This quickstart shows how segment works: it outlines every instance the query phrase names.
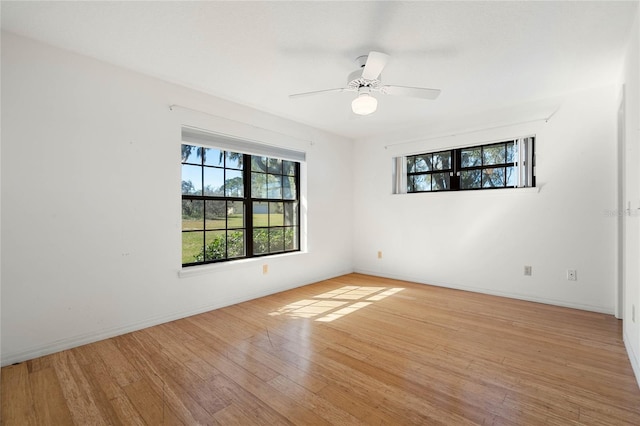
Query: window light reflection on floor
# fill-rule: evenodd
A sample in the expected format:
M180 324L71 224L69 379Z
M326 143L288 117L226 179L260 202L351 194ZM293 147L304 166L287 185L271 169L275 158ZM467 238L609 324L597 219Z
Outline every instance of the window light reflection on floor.
M294 318L316 318L315 321L325 322L329 322L347 315L370 305L375 302L382 300L403 290L403 288L373 287L352 286L347 286L315 296L310 299L303 299L287 305L269 314L270 316L285 315Z

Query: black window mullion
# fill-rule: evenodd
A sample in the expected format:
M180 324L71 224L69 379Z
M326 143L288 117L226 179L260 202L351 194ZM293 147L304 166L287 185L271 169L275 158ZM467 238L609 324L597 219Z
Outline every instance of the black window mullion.
M266 175L267 185L267 223L266 229L267 241L267 253L270 253L271 243L271 221L270 223L271 215L271 199L269 198L269 191L268 174Z
M204 149L200 147L201 151L200 160L201 182L201 194L200 194L203 198L203 207L202 228L203 230L202 235L203 239L202 242L203 262L207 262L206 255L207 252L206 247L206 237L207 233L206 226L206 212L207 202L204 197L205 193L204 180Z
M203 239L202 241L203 257L203 261L207 262L206 255L206 237L207 233L206 224L206 216L207 200L203 198L203 207L202 228L203 230L202 235ZM204 187L203 189L203 194L204 192Z
M504 156L505 162L507 161L508 157L508 150L507 145L508 147L508 142L505 142L504 145ZM506 175L506 168L505 170L505 177Z
M201 155L200 158L200 165L199 163L201 174L201 194L199 194L203 196L205 195L204 176L204 160L203 155ZM202 150L200 154L204 154L204 150Z
M225 223L224 235L225 239L225 258L229 258L229 249L228 245L229 235L228 211L228 204L229 200L225 199L224 207ZM225 195L226 193L226 169L225 172L225 176L224 174L225 182Z
M451 186L451 190L459 190L460 186L460 181L459 170L461 162L461 149L453 149L452 152L452 167Z
M228 259L229 257L229 249L228 245L229 237L228 208L227 189L226 187L227 175L227 168L226 164L227 156L227 151L221 151L222 157L223 186L223 194L225 198L224 209L225 224L224 235L225 258Z
M243 171L244 181L244 193L245 215L245 251L246 257L253 257L253 198L251 192L251 155L245 154L243 156L244 167Z

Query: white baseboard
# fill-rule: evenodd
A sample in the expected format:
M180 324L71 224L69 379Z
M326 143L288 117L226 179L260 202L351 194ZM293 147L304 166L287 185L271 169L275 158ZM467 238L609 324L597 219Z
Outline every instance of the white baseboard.
M629 340L625 332L623 330L623 339L626 350L637 382L640 388L640 359L638 358L638 354L635 353L632 346L628 343Z
M608 308L597 306L587 305L537 297L508 292L503 292L485 288L464 286L450 283L434 282L432 281L426 282L420 278L416 277L393 274L383 273L379 271L373 271L361 269L355 269L354 272L364 274L412 282L429 285L473 292L527 301L540 303L582 310L614 315L614 308Z
M154 317L120 327L109 328L58 340L20 351L4 354L0 362L0 366L6 366L91 343L107 339L131 332L180 319L243 302L277 293L343 275L353 273L352 269L325 276L319 276L291 285L274 288L267 291L257 292L241 297L232 298L204 305L187 310Z

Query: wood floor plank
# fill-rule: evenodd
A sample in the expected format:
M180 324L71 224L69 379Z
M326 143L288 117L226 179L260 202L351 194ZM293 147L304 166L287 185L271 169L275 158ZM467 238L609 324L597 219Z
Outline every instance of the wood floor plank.
M111 407L106 406L98 407L94 393L90 384L72 352L73 351L64 351L59 353L55 354L53 361L55 371L63 393L75 424L84 424L105 425L111 423L105 415Z
M257 424L252 418L246 415L242 408L239 408L236 404L232 404L215 413L214 417L217 422L222 425L246 425Z
M52 368L42 368L29 374L29 378L31 382L32 394L37 423L41 425L54 425L52 424L64 425L73 424L71 413L67 405L55 372Z
M215 359L222 356L228 359L242 359L242 366L259 377L264 377L268 380L280 374L309 389L314 392L326 386L326 382L322 380L322 378L307 371L284 361L280 358L272 355L268 352L252 346L251 343L256 338L266 342L270 345L279 338L276 332L271 338L266 332L257 336L253 336L245 341L237 343L236 349L240 350L245 354L250 354L249 359L245 363L246 355L239 357L237 353L226 343L214 335L207 333L201 334L199 343L193 342L193 350L203 351L208 354L208 359L215 363ZM224 355L218 352L211 351L209 347L219 347L224 348ZM268 366L268 371L256 367L257 365L264 366ZM202 326L206 327L206 323Z
M608 315L357 274L349 274L272 295L2 368L0 424L4 425L167 424L184 425L395 424L462 425L640 425L640 392L622 341L620 321Z
M129 423L129 417L127 412L118 414L118 409L125 408L120 405L114 406L113 401L120 402L110 395L110 392L118 392L122 393L116 379L109 374L104 362L98 353L93 351L93 345L85 346L68 350L72 368L73 366L74 379L83 393L83 397L89 400L97 408L99 417L104 420L106 424L120 425ZM136 423L135 418L131 423Z
M371 376L371 370L363 371L358 368L343 356L338 359L325 356L321 361L326 367L326 375L333 375L333 381L340 383L352 392L367 400L379 410L383 410L402 423L413 424L432 424L436 423L445 424L468 425L475 424L473 420L469 418L484 414L469 409L468 417L461 416L457 410L448 412L446 407L441 407L434 404L434 399L440 399L433 393L424 388L422 392L412 393L404 387L397 387L396 382L388 376L377 372ZM349 382L341 381L340 377L349 377ZM423 397L428 394L428 398Z
M280 392L272 386L246 370L240 365L225 357L217 357L216 362L217 368L227 377L259 399L264 403L272 408L281 415L296 424L326 424L326 422L314 413L308 410L290 398ZM190 342L186 345L194 345L199 343ZM207 349L201 346L200 350L204 351Z
M230 359L242 360L242 365L244 369L265 381L269 380L279 374L268 365L261 362L245 350L244 345L240 344L235 346L230 345L226 345L224 356ZM183 321L178 326L182 329L188 330L198 337L198 342L213 345L217 343L222 343L215 336L207 332L205 328L199 327L196 323L189 321ZM201 350L204 346L191 341L190 350L210 365L215 365L215 361L211 357L211 352L208 350Z
M28 368L26 363L15 365L2 368L0 376L1 384L0 388L2 401L0 406L2 418L2 423L8 425L33 425L37 424L35 411L34 411L32 391L28 373Z
M53 358L50 354L49 356L44 356L30 360L26 361L27 366L29 373L33 373L42 369L52 368L52 362Z
M145 425L140 413L134 407L116 378L111 375L103 359L96 353L91 353L93 347L90 345L72 350L77 358L83 357L85 364L80 363L85 373L95 389L94 394L98 395L103 394L104 396L103 400L112 408L117 420L112 419L112 424L133 425ZM91 362L86 362L90 359L94 360ZM99 386L100 391L96 390Z
M166 395L161 396L156 393L146 379L142 379L128 385L123 388L128 397L139 412L147 425L184 425L188 423L181 422L167 404Z
M346 411L342 410L318 395L317 393L312 392L283 376L278 376L269 380L269 384L282 393L306 408L313 411L333 425L352 425L365 424Z
M392 425L398 423L398 419L391 413L385 410L371 405L371 402L354 394L347 389L336 384L330 384L316 394L338 409L346 412L357 419L364 424L369 425Z
M251 420L246 424L256 425L280 425L293 424L288 420L269 405L269 403L264 401L223 374L219 374L210 380L212 388L223 395L225 399L233 401L232 405L242 412L242 418L247 418ZM236 411L235 408L230 410L226 408L222 411L230 412ZM225 417L225 414L220 414L221 417ZM217 413L213 417L218 417ZM230 424L236 423L232 421Z
M119 386L123 387L136 381L140 380L140 374L131 364L127 358L123 355L115 345L114 339L108 339L103 341L97 342L93 345L91 345L93 350L95 350L100 358L104 361L104 364L110 376L114 377Z
M146 382L149 390L154 392L163 401L163 410L171 410L175 417L185 424L207 424L211 422L211 413L207 412L191 394L180 383L176 381L165 363L170 359L162 353L154 352L148 352L144 346L140 344L137 338L130 336L122 336L122 340L128 338L130 344L126 345L119 341L118 346L132 360L132 364L144 374L143 378ZM195 382L201 382L200 378L195 375L190 378ZM142 339L147 335L144 333L138 333L137 337Z

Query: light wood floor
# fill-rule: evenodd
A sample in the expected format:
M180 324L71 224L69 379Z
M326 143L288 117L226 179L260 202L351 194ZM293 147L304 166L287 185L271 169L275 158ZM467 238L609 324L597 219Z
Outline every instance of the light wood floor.
M2 419L4 425L195 424L251 425L392 424L640 425L640 393L621 340L621 323L611 316L360 275L352 274L28 361L1 369Z

